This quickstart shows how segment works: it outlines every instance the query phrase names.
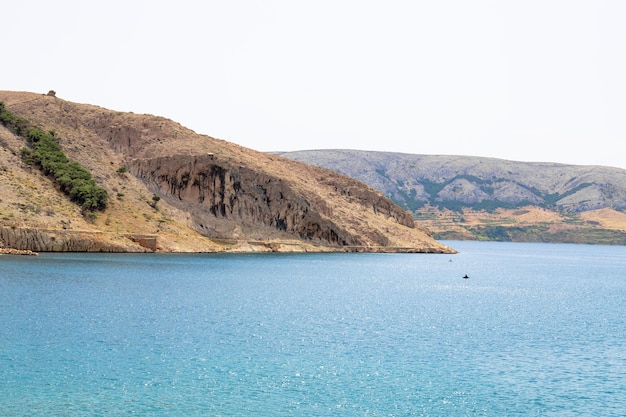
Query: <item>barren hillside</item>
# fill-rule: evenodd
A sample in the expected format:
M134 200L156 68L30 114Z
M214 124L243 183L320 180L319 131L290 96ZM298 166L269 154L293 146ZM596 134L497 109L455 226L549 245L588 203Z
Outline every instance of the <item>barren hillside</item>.
M12 129L0 125L0 245L35 250L142 251L146 250L211 252L227 250L246 251L357 251L448 252L452 250L434 240L426 229L415 225L410 215L382 194L358 181L325 169L244 148L229 142L198 134L170 120L155 116L116 112L92 105L72 103L53 96L19 92L0 92L0 100L12 113L44 131L52 131L68 158L79 163L92 174L96 183L108 192L108 204L103 211L86 212L64 195L51 178L21 158L21 149L28 146L27 142Z

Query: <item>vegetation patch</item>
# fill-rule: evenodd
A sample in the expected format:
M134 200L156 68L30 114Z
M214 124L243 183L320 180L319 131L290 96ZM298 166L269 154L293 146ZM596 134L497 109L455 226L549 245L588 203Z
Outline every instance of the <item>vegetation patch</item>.
M29 146L22 149L22 158L25 163L38 167L44 174L52 178L61 190L84 209L92 211L106 209L108 197L107 191L97 185L88 171L76 162L70 161L66 156L60 146L54 131L46 132L31 125L28 120L17 117L7 110L4 103L0 102L0 122L20 136L26 139Z
M595 244L618 245L626 245L626 232L599 228L586 228L566 229L550 231L546 225L540 225L520 226L493 226L467 227L466 229L474 239L479 240L501 241L524 242L565 243L587 244L592 241ZM452 238L453 234L448 232L441 232L433 237L439 239L448 239Z

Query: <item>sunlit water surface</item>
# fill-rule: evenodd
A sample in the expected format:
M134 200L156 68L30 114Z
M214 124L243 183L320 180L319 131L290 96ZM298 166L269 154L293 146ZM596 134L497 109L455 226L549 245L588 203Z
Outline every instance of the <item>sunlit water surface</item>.
M37 257L0 256L0 415L5 416L351 416L624 416L626 405L626 247L472 242L445 242L461 251L456 255L375 254L237 255L174 255L42 254Z

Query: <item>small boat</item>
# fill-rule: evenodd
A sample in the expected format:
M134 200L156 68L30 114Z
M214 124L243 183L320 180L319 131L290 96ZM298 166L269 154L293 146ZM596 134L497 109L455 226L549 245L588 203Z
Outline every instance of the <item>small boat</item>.
M466 274L461 278L467 279L470 277Z

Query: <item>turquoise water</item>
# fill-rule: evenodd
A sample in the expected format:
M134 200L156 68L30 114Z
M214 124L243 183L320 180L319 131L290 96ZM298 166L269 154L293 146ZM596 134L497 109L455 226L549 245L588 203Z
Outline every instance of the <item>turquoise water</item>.
M372 254L242 255L175 255L43 254L37 257L0 256L0 416L544 416L624 416L626 404L626 247L474 242L446 242L462 252L456 255Z

